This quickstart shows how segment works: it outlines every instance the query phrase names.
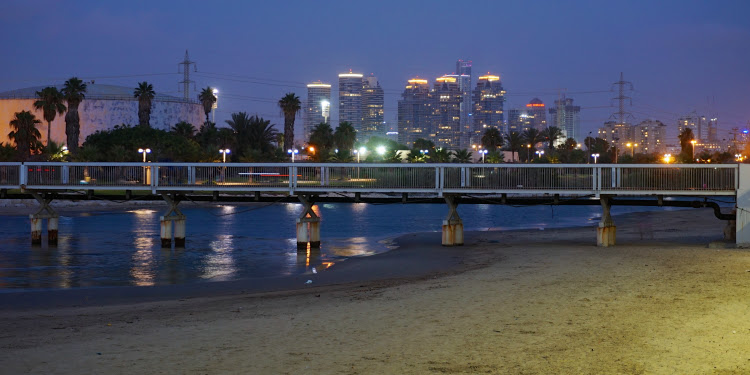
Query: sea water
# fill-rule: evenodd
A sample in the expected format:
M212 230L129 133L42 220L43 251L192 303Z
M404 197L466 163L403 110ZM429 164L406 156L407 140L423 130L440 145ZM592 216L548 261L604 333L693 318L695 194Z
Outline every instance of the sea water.
M218 205L211 207L183 207L181 211L187 216L186 248L161 249L159 219L164 208L151 208L79 210L60 214L58 246L31 246L28 209L19 209L19 214L0 216L0 290L66 288L134 285L141 286L179 284L269 277L298 274L332 266L351 257L368 256L393 249L391 239L405 233L439 231L449 208L440 204L320 204L315 211L321 218L321 248L297 250L295 234L295 220L303 210L300 204L258 204L248 205ZM601 212L600 206L554 206L546 205L519 207L487 204L467 205L457 208L467 230L500 230L534 228L538 229L592 225L598 222ZM655 208L614 206L613 214L650 210ZM440 235L436 234L435 243L440 242Z

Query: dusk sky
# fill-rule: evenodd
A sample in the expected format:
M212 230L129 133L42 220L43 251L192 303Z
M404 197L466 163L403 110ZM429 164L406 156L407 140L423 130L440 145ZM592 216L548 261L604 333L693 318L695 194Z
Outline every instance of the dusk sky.
M209 85L221 90L216 121L221 127L232 112L244 111L271 119L280 128L284 128L276 102L288 91L306 99L306 83L319 80L333 84L332 125L337 125L337 74L349 70L376 75L385 91L385 116L389 127L396 127L396 104L407 80L416 76L431 79L454 71L456 59L472 60L475 77L488 71L500 75L507 94L506 109L522 106L535 96L550 106L563 89L581 107L582 133L593 132L617 110L612 85L622 72L633 83L632 106L625 107L638 121L649 118L661 120L676 134L676 118L692 111L719 118L720 138L727 138L731 127L747 127L750 119L750 1L543 1L340 1L5 1L0 6L0 33L3 37L3 57L0 61L0 92L36 85L58 84L72 76L103 83L134 87L143 79L153 83L157 92L180 96L178 66L187 48L199 71L191 75L198 90ZM297 137L301 134L302 117L297 120Z

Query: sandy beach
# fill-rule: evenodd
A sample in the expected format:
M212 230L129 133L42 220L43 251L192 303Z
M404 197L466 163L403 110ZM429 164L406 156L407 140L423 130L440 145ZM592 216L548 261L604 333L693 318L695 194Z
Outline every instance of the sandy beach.
M440 233L411 234L398 239L400 249L369 258L351 260L314 275L305 275L264 285L242 282L196 288L136 289L0 294L0 372L10 374L103 374L680 374L750 374L750 251L707 245L721 239L724 222L715 218L709 208L677 211L630 214L616 217L618 247L596 248L594 228L467 233L467 246L450 248L439 247Z

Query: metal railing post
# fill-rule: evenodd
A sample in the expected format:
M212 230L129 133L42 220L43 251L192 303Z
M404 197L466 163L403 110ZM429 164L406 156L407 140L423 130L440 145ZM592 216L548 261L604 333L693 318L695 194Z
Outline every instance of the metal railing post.
M159 186L159 169L158 165L151 164L153 165L150 166L152 170L151 177L151 186L152 194L156 194L156 191Z
M27 166L23 163L22 162L19 166L19 185L23 186L27 184L28 178L28 171Z

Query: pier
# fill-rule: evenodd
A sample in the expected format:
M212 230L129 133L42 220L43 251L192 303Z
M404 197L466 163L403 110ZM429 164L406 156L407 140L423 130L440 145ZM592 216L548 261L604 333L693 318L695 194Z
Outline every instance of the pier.
M602 218L597 229L597 245L607 247L616 245L616 226L610 214L612 204L696 207L712 207L717 217L727 221L726 237L734 239L738 245L750 245L750 166L742 164L631 164L471 164L233 163L0 163L0 198L24 197L36 199L40 204L39 210L30 216L32 244L41 244L42 223L46 220L50 245L56 243L58 216L51 204L56 199L89 199L102 191L122 191L125 198L130 200L136 194L143 199L159 199L168 203L168 209L161 218L161 242L163 247L184 247L187 236L185 223L188 218L179 211L179 203L184 200L203 201L297 201L305 207L296 224L298 248L320 247L320 219L313 209L317 202L357 202L380 201L409 203L417 201L448 204L446 216L442 221L442 245L447 246L463 245L463 223L457 211L458 204L494 203L539 204L601 204ZM716 203L706 201L710 197L729 197L736 201L736 213L723 213ZM667 201L668 197L694 197L696 201Z

